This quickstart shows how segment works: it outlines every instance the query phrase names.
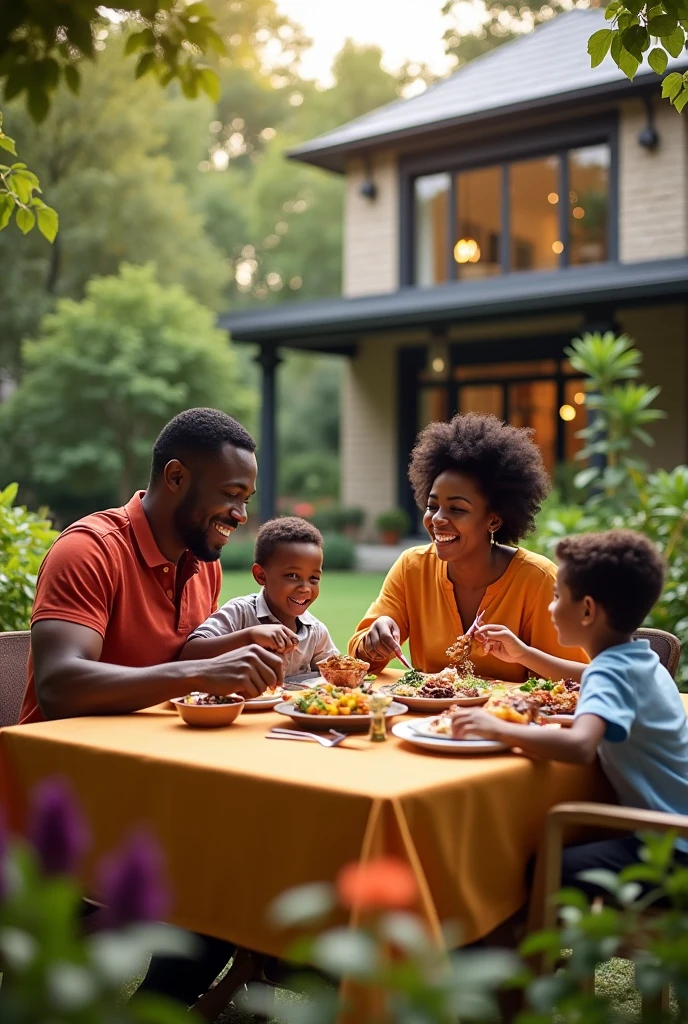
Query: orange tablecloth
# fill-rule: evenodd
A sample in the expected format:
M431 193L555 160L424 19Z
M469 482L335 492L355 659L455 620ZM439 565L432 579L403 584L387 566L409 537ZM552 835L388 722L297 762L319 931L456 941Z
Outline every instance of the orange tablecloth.
M536 848L547 808L562 800L605 799L607 791L598 768L534 762L513 754L467 758L423 753L392 737L384 744L370 744L365 736L354 736L339 748L325 749L316 744L267 741L264 733L284 718L273 713L244 713L231 728L217 731L188 729L173 712L153 710L128 716L76 719L6 728L0 734L4 798L18 824L27 791L45 776L65 775L73 783L93 828L96 857L119 843L127 830L141 823L154 832L165 851L174 904L169 918L174 923L274 955L281 953L281 937L267 926L265 908L285 888L313 880L333 880L344 863L385 852L397 854L411 863L420 883L423 913L435 929L440 921L460 921L465 943L486 934L518 909L525 899L524 870Z

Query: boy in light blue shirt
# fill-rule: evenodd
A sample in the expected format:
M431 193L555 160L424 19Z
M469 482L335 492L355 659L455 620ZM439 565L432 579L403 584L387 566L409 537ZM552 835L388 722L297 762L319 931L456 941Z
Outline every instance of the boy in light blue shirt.
M590 763L597 756L622 805L688 815L688 727L685 708L675 683L647 642L631 638L660 596L664 580L665 565L654 545L642 534L621 530L562 539L557 548L559 570L550 612L562 645L583 647L592 660L588 666L559 659L529 647L501 625L485 625L475 635L487 653L523 665L544 678L569 677L582 682L573 724L570 729L536 729L503 721L477 708L458 712L452 721L455 737L476 734L521 748L526 755L576 763ZM576 878L582 870L604 867L615 872L639 860L640 840L635 834L569 847L564 852L561 881L596 894L597 890ZM688 839L676 840L676 859L688 865Z

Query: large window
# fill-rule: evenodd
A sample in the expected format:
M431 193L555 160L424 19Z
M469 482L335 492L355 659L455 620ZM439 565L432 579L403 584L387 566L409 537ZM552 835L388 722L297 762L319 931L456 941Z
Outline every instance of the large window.
M601 262L610 258L610 184L611 144L601 144L567 149L537 157L455 171L420 175L414 177L414 250L415 284L427 287L455 279L466 280L528 270L550 270L571 265Z

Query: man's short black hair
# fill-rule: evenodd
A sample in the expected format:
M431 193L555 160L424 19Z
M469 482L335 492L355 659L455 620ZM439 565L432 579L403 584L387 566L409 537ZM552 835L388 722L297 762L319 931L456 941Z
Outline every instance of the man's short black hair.
M265 566L275 551L281 544L290 543L309 543L323 548L323 537L319 530L311 523L301 517L279 517L268 521L262 525L257 533L254 552L254 562L261 566Z
M168 462L174 459L181 461L190 454L218 455L226 444L254 453L256 449L256 444L252 437L234 418L223 412L212 408L199 407L183 411L168 422L159 435L153 447L151 471L151 480L155 480L161 474Z
M516 428L489 414L468 413L454 416L450 422L431 422L419 435L411 456L409 476L418 508L425 509L434 482L443 471L456 471L473 479L486 499L490 511L499 516L503 523L494 535L498 543L515 543L534 529L535 518L551 485L543 462L542 453L533 439L533 431L527 428Z
M604 533L584 534L562 539L557 546L556 554L564 573L564 581L577 601L586 596L593 598L605 610L610 627L623 634L633 633L642 623L661 595L665 574L665 561L655 546L645 535L629 530L612 530Z

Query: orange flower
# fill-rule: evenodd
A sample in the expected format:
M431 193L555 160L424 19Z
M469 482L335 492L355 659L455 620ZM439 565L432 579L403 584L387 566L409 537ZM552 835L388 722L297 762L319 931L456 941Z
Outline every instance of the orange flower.
M356 862L345 866L339 873L337 880L337 889L340 902L344 907L351 908L355 906L363 910L384 909L399 909L411 906L415 901L417 894L417 884L413 872L405 862L395 857L384 856L364 864Z

